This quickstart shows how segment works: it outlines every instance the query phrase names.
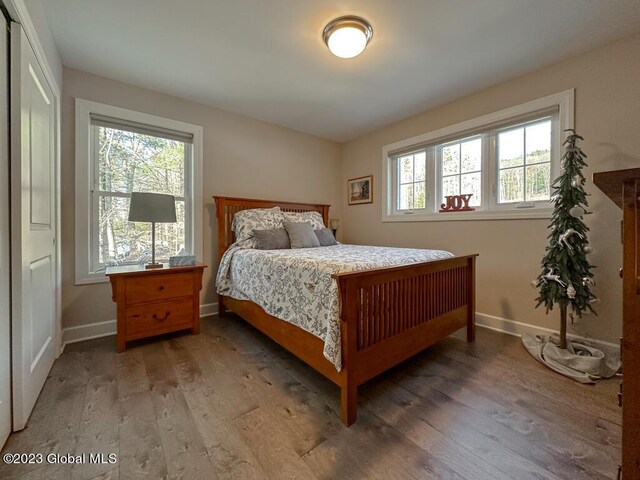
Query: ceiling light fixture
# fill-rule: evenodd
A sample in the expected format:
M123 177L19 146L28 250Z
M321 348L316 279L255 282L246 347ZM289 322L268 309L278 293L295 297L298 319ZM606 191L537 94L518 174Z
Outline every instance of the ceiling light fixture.
M355 16L343 16L333 20L324 28L323 35L323 40L331 52L336 56L342 58L352 58L362 53L371 39L373 34L373 30L370 24L362 18Z

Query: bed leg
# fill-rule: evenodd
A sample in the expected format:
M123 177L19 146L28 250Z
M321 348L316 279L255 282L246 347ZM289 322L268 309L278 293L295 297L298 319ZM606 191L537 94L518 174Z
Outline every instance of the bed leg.
M467 307L468 308L467 329L467 342L471 343L475 342L476 334L476 286L475 282L476 270L476 259L475 256L469 259L469 267L468 284L467 286L469 295Z
M348 427L356 421L357 413L357 385L353 382L345 382L341 388L341 420L344 425Z
M218 295L218 317L222 317L226 316L227 312L227 310L224 304L224 298L222 295Z
M467 326L467 343L471 343L475 342L476 334L475 316L475 312L472 312L474 313L470 314L468 319Z

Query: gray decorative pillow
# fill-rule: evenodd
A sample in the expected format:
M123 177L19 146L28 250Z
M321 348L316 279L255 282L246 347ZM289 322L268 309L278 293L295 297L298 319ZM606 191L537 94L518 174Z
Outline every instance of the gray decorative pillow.
M290 238L291 248L302 248L319 247L320 245L319 241L310 223L308 222L289 222L285 221L284 224L286 230Z
M318 239L321 246L328 246L337 245L337 242L332 232L329 228L324 228L315 230L313 230Z
M289 249L291 248L290 240L287 231L283 228L278 228L280 229L253 230L256 243L256 248L262 250Z
M313 229L317 230L325 227L322 216L319 212L315 211L306 211L304 212L282 212L283 217L283 221L296 222L307 222L311 223Z

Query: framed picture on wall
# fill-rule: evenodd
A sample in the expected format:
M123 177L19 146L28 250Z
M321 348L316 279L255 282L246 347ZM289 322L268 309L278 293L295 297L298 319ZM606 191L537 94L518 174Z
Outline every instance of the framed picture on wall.
M373 175L361 177L348 180L348 204L351 205L373 203Z

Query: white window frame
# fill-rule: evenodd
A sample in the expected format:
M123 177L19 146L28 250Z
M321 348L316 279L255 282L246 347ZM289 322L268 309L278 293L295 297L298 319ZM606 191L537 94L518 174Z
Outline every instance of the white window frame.
M185 198L185 206L191 202L192 218L185 221L189 232L185 232L187 239L192 238L194 253L198 259L202 259L203 247L203 128L196 125L77 98L75 102L75 262L75 285L108 282L104 272L91 272L92 246L92 231L91 218L98 213L92 211L92 191L94 183L92 162L93 156L91 151L96 141L92 138L91 115L94 114L189 134L193 136L193 144L187 148L185 158L189 157L190 148L192 161L185 164L185 174L189 171L191 180L190 185L186 185Z
M400 193L397 187L400 185L398 179L399 165L396 158L392 158L392 176L394 201L392 202L394 214L412 214L418 212L428 211L430 207L430 202L432 199L430 193L434 179L432 174L429 170L432 160L432 152L423 148L405 154L402 156L413 155L425 151L425 208L403 209L398 208ZM420 182L413 181L411 183L415 184ZM415 158L414 160L414 168L415 166Z
M487 155L487 145L483 134L473 134L438 144L432 148L433 152L433 169L435 172L433 184L434 202L439 203L442 198L442 164L439 160L441 157L443 147L453 144L460 143L475 138L480 138L482 142L481 169L480 168L481 178L481 205L473 207L478 211L487 210L487 206L489 202L488 192L490 188L489 185L487 172L490 167L489 155ZM437 210L436 205L434 205L430 212ZM457 175L461 177L462 173L461 170Z
M482 206L471 212L437 213L435 204L440 197L438 181L436 155L434 145L454 140L457 135L461 140L467 133L470 138L479 130L522 118L557 107L557 125L552 125L551 166L551 181L559 175L562 144L562 134L565 130L574 128L574 107L575 89L571 89L440 129L383 146L382 151L382 222L442 221L550 218L553 210L552 206L547 202L535 202L531 208L518 208L513 204L497 204L497 179L498 171L496 162L492 161L495 157L496 141L495 135L487 137L489 141L483 141ZM427 149L427 177L426 208L409 212L397 210L397 163L394 159L394 152L410 150L414 145L416 151Z

